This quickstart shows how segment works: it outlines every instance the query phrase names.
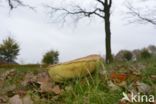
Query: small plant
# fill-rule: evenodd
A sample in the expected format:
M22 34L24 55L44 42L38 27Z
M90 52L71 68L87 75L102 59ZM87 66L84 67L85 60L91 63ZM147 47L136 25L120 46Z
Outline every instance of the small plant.
M142 59L146 59L151 57L151 53L146 49L142 49L144 50L141 50L141 57Z
M58 58L59 54L59 52L58 51L50 50L52 51L48 51L43 57L42 62L45 64L57 64L59 60Z

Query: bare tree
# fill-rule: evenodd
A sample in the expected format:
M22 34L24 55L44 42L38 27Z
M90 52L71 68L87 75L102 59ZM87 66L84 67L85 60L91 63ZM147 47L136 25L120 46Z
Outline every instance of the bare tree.
M133 5L131 4L133 3L128 2L127 1L126 6L128 10L128 12L127 12L131 19L130 22L134 22L145 23L149 23L155 25L156 25L156 8L149 8L151 9L147 8L142 8L144 7L140 8ZM142 2L149 3L147 2L151 0L146 1L148 0L143 0L139 1Z
M112 3L112 0L94 0L95 4L97 4L97 6L92 9L87 9L83 7L81 6L83 5L78 5L70 6L70 8L60 7L47 6L51 9L51 14L53 15L52 17L57 15L57 18L61 17L61 19L65 22L68 17L72 17L77 21L84 17L86 17L90 18L92 16L96 16L102 19L104 23L105 27L105 33L106 39L105 37L106 51L106 63L109 63L113 61L111 49L111 35L110 20Z

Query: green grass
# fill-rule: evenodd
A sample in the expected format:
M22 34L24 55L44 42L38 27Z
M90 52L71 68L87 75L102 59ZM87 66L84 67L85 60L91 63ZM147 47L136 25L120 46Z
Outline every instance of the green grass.
M107 79L101 79L98 74L100 67L97 67L97 69L95 73L94 73L90 76L75 79L64 82L65 83L57 84L64 90L60 95L56 95L49 93L41 94L31 89L28 90L28 94L30 94L35 104L118 104L120 99L122 98L122 91L127 92L127 88L122 88L118 90L113 91L108 87L107 82L106 84ZM105 65L105 68L108 72L108 74L114 71L121 73L127 71L127 68L129 68L134 65L134 66L139 63L145 65L145 66L141 73L142 78L141 81L153 87L152 94L156 95L156 89L154 89L156 86L156 81L150 79L151 75L156 75L156 59L154 58L149 58L151 59L141 60L137 62L117 62L109 65ZM8 78L5 82L4 86L0 89L0 93L6 86L16 85L19 89L21 86L20 82L25 74L30 72L35 74L36 73L43 71L45 71L46 67L42 67L41 69L39 65L14 65L16 66L12 66L6 67L8 66L2 67L1 65L0 70L0 75L3 73L7 70L14 69L16 70L16 74L10 78ZM37 89L37 87L33 86L33 87Z
M96 82L94 79L93 81L88 78L89 79L85 78L87 79L78 79L69 86L72 86L72 88L69 92L68 90L64 92L62 96L64 96L61 98L63 98L62 100L68 104L113 104L117 102L121 97L121 93L122 95L121 91L113 91L115 92L109 91L109 89L106 84L101 82L100 79L96 79ZM82 84L82 80L84 81Z

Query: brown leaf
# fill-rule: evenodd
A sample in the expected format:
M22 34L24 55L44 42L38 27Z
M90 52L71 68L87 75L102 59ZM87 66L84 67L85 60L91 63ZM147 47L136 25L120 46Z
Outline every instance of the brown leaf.
M144 83L138 82L136 82L137 88L140 93L149 93L151 91L151 87L148 85Z
M57 85L53 87L52 90L56 95L57 93L57 95L61 93L61 89L60 89L59 85Z
M121 83L115 83L120 87L126 87L127 83L126 81L122 81Z
M15 75L16 73L15 69L10 69L12 70L8 70L1 75L0 78L0 79L4 80Z
M151 79L154 80L156 80L156 75L151 75Z
M13 97L9 99L9 104L22 104L22 100L19 95L17 95L13 96Z
M17 94L22 97L26 95L27 91L26 93L26 90L25 90L19 89L21 90L17 90L16 93Z
M40 92L43 92L41 93L46 92L52 92L52 84L50 83L45 83L47 82L43 83L40 83Z
M128 80L131 82L134 82L139 81L143 78L142 77L141 75L131 74L131 72L128 76Z
M31 82L36 82L37 78L33 73L27 73L24 78L24 81L22 83L23 86L29 85L27 84Z
M6 96L0 96L0 104L7 103L8 97Z
M33 104L33 102L30 96L29 97L28 95L24 97L23 100L23 104Z
M4 85L4 80L0 79L0 90Z
M42 72L38 74L37 77L37 83L40 84L40 92L43 92L41 93L46 92L52 92L52 84L50 80L50 78L47 72Z
M39 84L42 83L48 83L50 80L50 78L47 72L41 72L43 73L39 73L37 76L37 81Z
M6 94L7 96L11 96L11 98L14 94L15 88L16 90L16 85L12 84L14 85L10 85L3 88L3 90L1 90L1 94Z

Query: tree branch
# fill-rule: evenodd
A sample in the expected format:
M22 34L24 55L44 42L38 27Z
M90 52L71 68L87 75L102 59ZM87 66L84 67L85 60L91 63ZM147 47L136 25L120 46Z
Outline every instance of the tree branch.
M148 17L140 13L140 11L132 6L129 2L128 5L126 5L129 11L128 14L132 16L132 18L136 18L135 22L142 22L147 23L145 22L152 23L150 24L156 25L156 18L150 18L149 14Z
M11 10L15 7L13 5L11 1L11 0L8 0L8 4Z
M97 1L103 5L104 5L104 1L100 0L95 0Z
M112 4L112 0L110 0L109 3L109 8L111 8Z
M95 8L95 10L91 11L87 11L84 9L83 9L79 6L74 6L76 7L72 10L70 10L63 8L57 8L49 6L48 6L52 11L52 13L62 12L66 14L66 16L69 15L82 15L86 17L90 17L91 15L95 15L101 18L105 18L104 15L102 15L103 10L99 8Z
M27 7L34 10L34 7L32 7L29 5L24 4L21 0L7 0L8 4L10 8L10 10L12 10L16 8L18 7L16 6L22 6ZM16 4L16 5L15 6L15 4Z

